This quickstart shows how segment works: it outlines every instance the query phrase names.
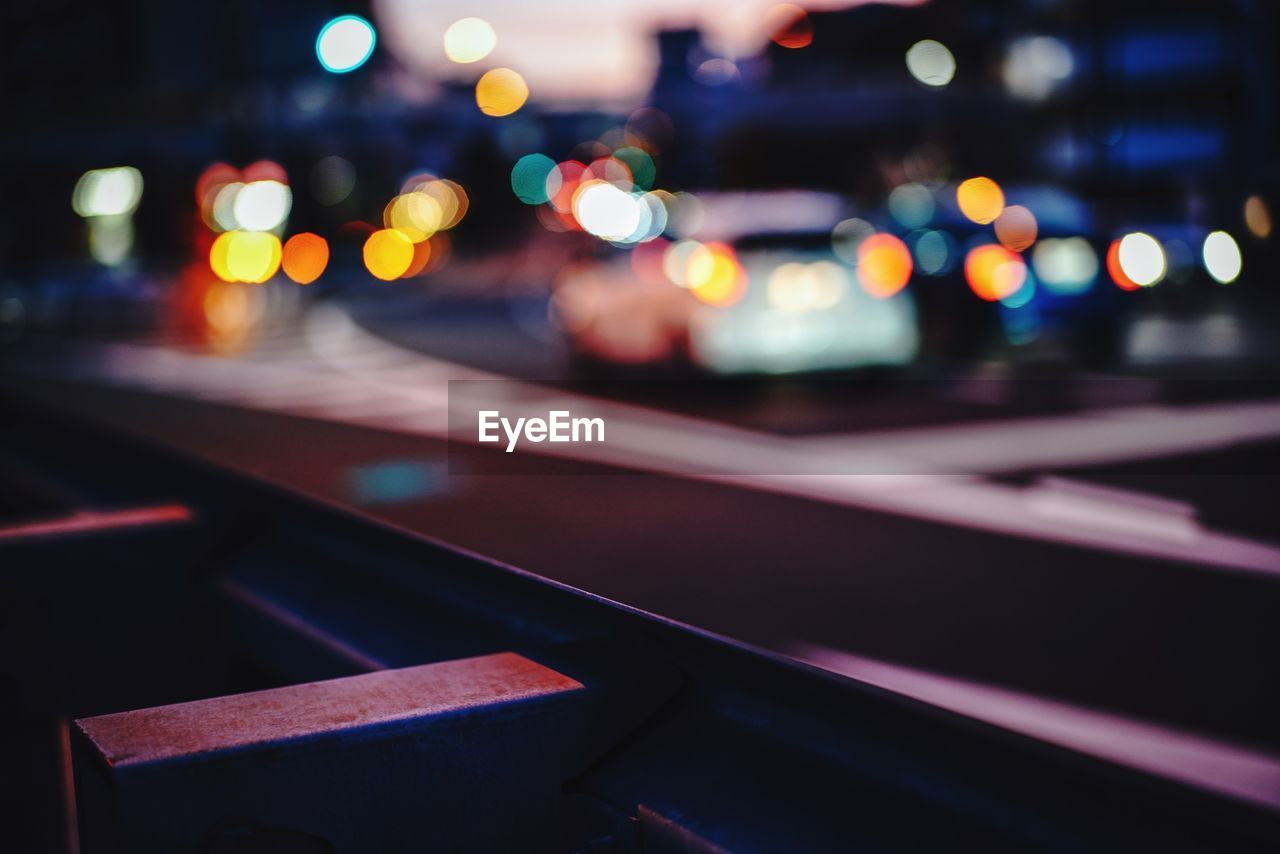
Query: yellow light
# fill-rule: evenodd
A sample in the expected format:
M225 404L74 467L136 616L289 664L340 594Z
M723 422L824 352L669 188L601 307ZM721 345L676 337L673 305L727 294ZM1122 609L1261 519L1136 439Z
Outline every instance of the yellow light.
M273 234L265 232L232 231L219 237L227 237L225 261L226 270L235 282L262 283L271 278L278 271L282 257L282 249L279 239Z
M1033 213L1025 207L1018 205L1006 207L994 222L994 231L1001 244L1015 252L1023 252L1035 243L1038 233L1038 223Z
M433 179L418 184L414 189L431 197L439 205L441 212L441 220L438 231L449 230L458 224L469 209L469 199L464 189L454 181L447 179Z
M477 62L490 54L496 46L497 38L493 27L483 19L475 17L468 17L456 21L447 28L443 37L446 56L453 62L464 64Z
M529 97L528 87L522 76L510 68L496 68L485 73L476 84L475 94L477 104L481 111L487 115L498 117L513 114L523 106Z
M435 199L423 192L413 191L395 197L384 209L384 224L387 228L398 230L414 243L419 243L429 238L441 228L443 213L440 205Z
M231 242L233 238L233 232L228 231L221 234L216 238L211 247L209 257L210 268L218 278L225 282L236 282L235 276L231 272L228 265L228 255Z
M380 279L390 281L403 276L409 269L414 259L414 242L402 232L396 229L382 229L371 234L365 243L362 252L364 264L371 274Z
M686 266L685 277L694 296L706 304L722 307L736 303L742 296L745 290L745 274L730 246L718 242L697 246L690 252Z
M986 177L975 177L965 181L957 188L957 202L963 215L975 223L988 224L996 220L1004 209L1004 193L996 182Z
M284 244L282 266L287 276L294 282L304 285L315 281L326 269L329 258L329 246L325 239L312 233L301 233L293 236Z

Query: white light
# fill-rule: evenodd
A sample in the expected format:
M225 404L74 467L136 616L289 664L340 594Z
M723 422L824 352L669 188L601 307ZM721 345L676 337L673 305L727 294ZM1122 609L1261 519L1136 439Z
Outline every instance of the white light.
M291 209L291 193L290 188L274 180L265 180L246 183L234 197L233 209L235 222L239 228L250 231L268 231L278 227L284 222ZM217 204L215 199L215 218Z
M766 294L770 307L785 313L800 313L815 310L829 309L839 303L845 296L848 280L847 269L829 261L819 261L812 263L792 262L784 263L775 268L768 279Z
M1140 286L1151 286L1157 283L1164 277L1166 270L1166 260L1164 252L1158 241L1150 235L1142 232L1126 234L1121 241L1119 249L1119 260L1122 271L1131 281Z
M574 215L581 226L589 233L606 240L620 241L632 234L640 225L641 215L635 198L610 183L602 181L594 181L587 184L576 193L573 204Z
M1012 95L1029 100L1042 100L1074 72L1074 61L1070 48L1059 39L1046 35L1020 39L1011 44L1003 68L1003 77L1006 88Z
M211 211L212 218L216 227L222 231L232 231L239 228L234 209L236 198L245 185L239 181L224 185L215 196Z
M374 50L376 39L374 28L367 20L355 15L346 15L331 20L321 31L317 38L316 51L320 62L325 69L333 73L346 73L354 70L366 62Z
M447 56L453 62L464 64L476 62L490 54L496 46L497 38L493 27L483 19L475 17L468 17L456 21L447 28L444 34L444 49Z
M143 188L142 174L134 167L118 167L105 169L90 170L82 175L73 191L72 206L76 213L83 217L100 216L114 216L133 212L139 203Z
M696 234L702 227L704 215L702 203L694 194L682 191L663 198L667 213L667 233L676 238L687 238Z
M689 287L688 266L693 253L703 245L696 240L681 240L668 247L663 258L663 272L671 282L681 287Z
M1088 290L1098 274L1099 264L1096 252L1083 237L1047 238L1037 243L1032 255L1032 263L1035 274L1049 291L1062 294L1075 294Z
M1231 235L1224 231L1216 231L1209 234L1204 241L1202 254L1205 267L1209 274L1219 283L1226 284L1233 282L1239 277L1242 269L1242 256L1238 245Z
M96 216L88 219L89 233L89 251L94 260L106 266L117 266L126 260L134 244L134 229L132 217L127 214Z
M853 265L857 265L858 248L863 240L874 234L876 230L871 223L859 218L851 218L840 221L832 229L832 246L834 254L847 263Z
M932 87L943 87L949 84L954 77L956 66L954 56L946 46L934 40L928 39L916 43L906 52L906 64L909 71L919 82Z
M667 213L666 208L659 196L651 192L635 197L635 202L639 215L639 221L636 229L621 242L627 243L641 243L653 240L665 230L667 222Z

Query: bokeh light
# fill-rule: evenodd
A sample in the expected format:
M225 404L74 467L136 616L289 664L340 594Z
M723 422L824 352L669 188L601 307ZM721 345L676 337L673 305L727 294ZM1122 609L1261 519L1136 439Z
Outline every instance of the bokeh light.
M834 226L832 232L832 248L835 255L848 264L854 265L858 264L858 251L862 241L874 234L876 230L870 222L856 217L843 220Z
M573 211L575 218L586 232L606 240L623 240L633 233L640 224L640 213L634 197L610 183L602 180L591 180L582 185L573 200Z
M635 187L646 190L651 189L656 178L656 166L651 155L642 149L634 146L625 146L616 150L613 155L615 159L626 165L630 172L631 178Z
M529 90L522 76L510 68L496 68L485 73L476 84L475 95L477 105L484 114L496 117L501 117L513 114L523 106L529 97Z
M902 290L909 282L913 268L912 257L905 243L894 235L879 233L867 237L859 244L857 255L857 277L861 286L869 295L879 298L887 298Z
M298 284L305 285L315 281L326 269L329 259L329 247L327 241L322 237L313 233L301 233L293 236L284 244L281 264L286 276Z
M395 280L403 276L409 269L414 260L414 242L402 232L393 228L387 228L373 232L363 245L362 256L366 269L377 278L387 281Z
M732 248L721 242L696 245L688 256L685 273L689 289L698 300L711 306L724 307L737 303L746 291L746 276Z
M1152 236L1143 232L1136 232L1125 235L1121 240L1118 249L1118 261L1121 269L1128 280L1141 287L1153 286L1163 279L1167 269L1165 253L1159 242Z
M1267 205L1264 199L1257 195L1252 195L1246 199L1243 213L1246 226L1251 233L1259 239L1265 239L1271 234L1272 228L1271 216Z
M253 292L239 285L220 282L214 282L205 292L201 301L202 312L206 322L215 338L222 340L229 338L237 339L243 336L255 319L255 308L259 308L253 299Z
M238 187L232 202L232 211L235 227L250 231L269 231L282 226L290 213L292 202L292 195L289 187L277 180L261 180L251 182Z
M1122 290L1131 291L1138 289L1140 285L1128 277L1121 264L1120 255L1121 239L1117 238L1109 245L1105 260L1106 267L1113 282Z
M1076 236L1065 238L1048 238L1037 243L1032 255L1032 267L1036 275L1047 291L1060 294L1077 294L1088 290L1093 284L1098 274L1099 268L1097 254L1085 238Z
M894 188L888 196L887 205L891 216L906 229L920 228L928 224L934 215L936 207L932 193L927 187L917 183L905 183Z
M210 207L209 225L215 230L222 231L229 231L238 229L238 223L234 211L236 198L245 185L238 181L224 185L217 189Z
M806 47L812 43L814 35L813 25L807 12L799 6L788 3L774 5L766 14L766 30L773 42L784 48L796 49Z
M964 266L965 278L971 290L982 299L993 302L1007 299L1020 290L1027 281L1027 266L1018 254L998 244L984 244L975 247L968 252Z
M96 216L87 218L90 256L98 263L111 267L120 265L127 259L133 246L135 234L132 215L127 214Z
M1023 252L1034 244L1038 234L1038 223L1033 213L1026 207L1019 205L1012 205L1005 208L994 221L994 232L1002 245L1014 252Z
M550 206L558 213L571 213L573 197L586 170L586 165L578 161L570 160L558 163L555 168L548 173L546 181L546 190Z
M512 190L520 201L530 206L548 202L547 179L556 167L556 163L549 157L540 153L532 153L521 157L512 168L511 175Z
M232 230L220 234L212 244L209 255L210 267L219 278L227 282L262 283L270 279L280 268L282 257L282 248L278 237L272 233Z
M989 224L996 220L1004 209L1004 193L998 184L990 178L981 176L966 180L959 185L956 193L957 203L963 215L970 220L979 224Z
M217 237L212 244L209 253L209 264L210 268L218 278L225 282L232 282L236 281L228 266L227 258L232 238L232 232L224 232Z
M906 65L911 75L919 82L931 87L946 87L952 80L956 70L956 64L954 56L946 46L936 40L926 39L916 43L909 48L906 54Z
M596 180L602 180L612 184L621 190L630 191L635 185L630 168L623 162L614 157L610 156L595 159L589 164L583 177L583 181Z
M668 279L673 283L681 287L690 287L690 281L687 273L690 256L703 245L695 240L683 240L671 244L666 250L663 260L663 270Z
M383 224L388 229L394 229L414 243L425 241L439 230L443 221L443 212L438 202L426 193L418 191L412 191L394 197L384 209Z
M143 189L142 175L138 169L126 166L91 170L82 175L75 186L72 197L72 207L80 217L115 216L132 213L139 203Z
M416 186L416 191L428 195L439 205L441 212L441 219L439 230L446 231L455 227L464 217L468 211L470 203L468 195L463 187L456 182L446 178L428 180Z
M947 232L939 230L927 230L914 233L909 241L917 270L923 274L933 276L943 275L951 271L957 262L958 250L954 240Z
M662 197L668 216L667 233L674 237L685 238L694 236L701 230L704 219L704 208L700 199L692 193L682 191Z
M1032 101L1043 100L1074 72L1074 59L1069 47L1060 39L1049 36L1034 36L1015 40L1011 43L1002 70L1003 80L1008 91L1013 96Z
M771 307L785 313L798 313L829 308L837 304L844 298L848 282L848 271L831 261L819 261L814 263L788 262L780 265L773 270L767 282L766 295Z
M443 237L443 235L436 235L429 239L413 244L413 257L409 265L400 278L406 279L415 277L425 272L430 264L433 255L432 242L436 237Z
M488 21L477 17L467 17L454 22L446 29L443 37L445 54L451 61L462 64L474 63L489 55L496 47L497 37L493 27Z
M321 30L316 41L316 54L323 68L332 73L348 73L362 66L371 56L376 44L376 33L373 26L364 18L354 15L345 15L330 20Z
M1206 236L1201 250L1205 269L1214 280L1222 284L1229 284L1238 278L1242 269L1242 257L1238 244L1232 236L1224 231L1215 231Z

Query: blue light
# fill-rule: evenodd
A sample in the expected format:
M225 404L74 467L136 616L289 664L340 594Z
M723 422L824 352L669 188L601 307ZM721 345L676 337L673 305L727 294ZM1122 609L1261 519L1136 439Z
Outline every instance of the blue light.
M322 68L332 73L348 73L362 66L370 57L376 44L376 31L370 22L357 15L343 15L329 21L321 30L316 40L316 53Z

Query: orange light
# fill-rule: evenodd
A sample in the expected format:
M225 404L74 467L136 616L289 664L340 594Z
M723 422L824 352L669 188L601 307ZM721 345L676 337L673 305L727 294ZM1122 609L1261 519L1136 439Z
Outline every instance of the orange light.
M395 229L382 229L372 233L365 243L362 252L364 264L371 274L380 279L389 281L399 278L407 272L414 259L413 241L403 233Z
M515 113L524 105L529 96L529 90L522 76L510 68L495 68L483 74L475 86L475 97L477 105L484 114L496 117L506 116Z
M1120 259L1120 251L1121 239L1115 239L1110 245L1107 252L1105 261L1108 272L1116 285L1123 290L1130 291L1137 290L1141 286L1125 275Z
M1023 252L1035 243L1038 233L1038 223L1033 213L1024 206L1014 205L1004 209L994 222L994 231L1001 244L1010 250L1016 252Z
M284 244L282 266L286 275L294 282L303 285L313 282L325 271L329 258L329 246L325 239L313 233L301 233L293 236Z
M913 269L911 254L904 242L895 236L887 233L880 233L864 238L859 245L857 252L857 277L864 291L876 298L887 298L902 290L909 282Z
M1007 298L1018 291L1026 281L1027 271L1025 263L1019 255L998 244L986 244L970 249L965 261L965 277L972 291L982 299L992 302Z
M249 296L245 288L231 284L214 283L206 291L202 301L203 312L206 322L214 333L225 336L242 333L249 322L250 316Z
M987 224L996 220L1004 209L1004 193L996 182L986 177L975 177L962 182L957 189L957 203L963 215L977 224Z
M690 290L697 299L709 305L724 307L736 303L745 294L746 276L732 248L722 243L709 243L695 248L689 257L686 266L686 276Z
M812 43L814 32L812 23L805 9L793 4L784 3L776 5L769 10L766 17L766 27L772 41L782 47L794 49L806 47Z
M414 244L412 261L401 277L405 279L416 277L425 271L431 258L431 238Z

